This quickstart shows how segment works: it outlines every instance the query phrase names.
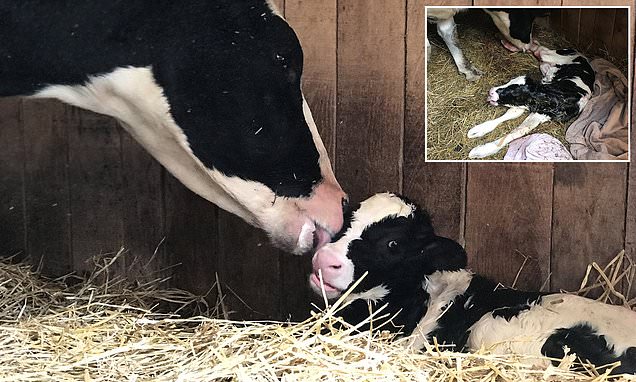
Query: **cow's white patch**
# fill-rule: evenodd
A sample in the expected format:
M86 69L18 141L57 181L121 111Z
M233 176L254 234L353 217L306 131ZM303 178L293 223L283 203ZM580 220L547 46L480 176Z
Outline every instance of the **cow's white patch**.
M313 233L317 225L332 226L319 207L311 204L311 198L277 198L272 190L260 183L226 175L214 169L207 168L193 153L183 131L172 118L168 101L161 88L154 79L151 67L128 67L115 69L112 73L90 77L86 84L73 86L61 85L49 86L36 93L33 97L54 98L79 107L116 118L131 135L180 181L191 190L225 210L238 216L247 222L267 231L274 243L298 254L306 252L313 247ZM303 110L313 138L320 155L320 167L324 175L323 182L333 186L335 195L338 191L344 196L335 179L325 150L306 102L303 102ZM340 198L334 197L329 216L335 215L332 210L340 210Z
M497 354L511 353L526 354L538 357L529 361L542 367L547 365L545 360L541 358L541 348L546 340L556 329L567 328L580 324L588 324L600 334L604 336L610 348L614 346L614 354L619 355L636 342L636 332L633 327L636 322L636 313L622 307L605 304L575 295L563 294L556 294L543 297L540 303L533 306L527 311L520 312L517 316L511 317L509 321L502 317L493 317L492 313L486 314L470 328L470 334L467 345L470 349L476 350L482 347Z
M347 297L345 301L365 300L369 302L376 303L381 301L388 295L389 291L384 285L380 285L363 292L357 293L352 293Z
M525 51L529 49L532 44L530 43L526 44L520 40L513 38L510 33L510 28L511 24L508 12L492 11L484 9L485 12L490 15L493 21L506 40L510 42L515 47L519 50ZM506 48L511 49L510 46Z
M430 295L427 307L427 312L420 320L410 336L408 342L410 347L417 349L421 349L430 339L430 335L438 326L438 321L445 312L447 307L454 302L455 298L465 293L468 288L473 277L473 272L465 270L436 272L426 278L423 284L423 289Z
M284 18L278 7L274 2L273 0L266 0L266 3L274 15L278 16L284 19Z

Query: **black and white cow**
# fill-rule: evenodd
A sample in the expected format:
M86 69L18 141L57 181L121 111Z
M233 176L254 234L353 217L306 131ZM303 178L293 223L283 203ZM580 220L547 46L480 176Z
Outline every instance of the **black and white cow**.
M266 0L192 0L186 1L146 0L60 0L8 0L0 2L0 96L21 95L56 98L67 103L116 118L132 136L178 179L194 192L268 233L275 245L295 253L303 253L326 242L342 226L342 205L345 195L335 178L325 149L300 86L304 57L296 35L287 23Z
M552 50L541 46L533 52L540 61L540 67L543 77L539 82L527 76L520 76L501 86L491 88L488 97L488 101L492 106L503 105L509 108L504 115L473 127L468 132L468 138L480 137L490 132L503 122L520 117L526 111L530 112L527 118L516 128L504 137L474 148L469 153L469 158L482 158L495 154L512 141L526 135L540 124L549 120L565 122L579 115L589 100L591 96L595 78L595 73L587 58L572 49L564 49Z
M504 8L500 9L483 9L491 18L504 37L501 41L502 45L511 51L532 51L537 45L532 38L532 29L535 18L545 14L545 10L535 9ZM460 73L464 74L469 81L476 81L484 73L469 62L457 44L456 33L455 15L470 8L434 7L426 7L427 22L436 24L437 31L447 46ZM430 41L426 38L427 60L430 56Z
M614 369L613 373L636 373L636 313L626 308L609 305L571 294L526 292L505 288L466 269L467 259L464 249L457 242L436 235L426 212L405 198L389 193L374 195L346 214L344 229L330 243L324 246L314 255L310 286L317 293L325 293L328 298L338 298L367 271L368 273L348 297L350 304L341 311L343 319L356 325L369 317L369 304L377 309L388 304L383 312L394 319L382 328L410 336L410 345L421 348L435 337L438 343L453 346L458 350L478 350L482 347L494 353L516 353L528 355L527 362L547 367L544 356L561 359L565 348L599 367L618 361L622 364Z

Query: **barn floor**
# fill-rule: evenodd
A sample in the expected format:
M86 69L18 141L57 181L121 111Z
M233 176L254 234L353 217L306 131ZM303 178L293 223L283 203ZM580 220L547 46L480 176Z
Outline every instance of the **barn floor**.
M499 42L498 31L489 16L477 9L456 16L459 43L466 57L478 68L484 72L480 80L470 83L457 69L444 42L438 35L434 26L429 23L427 33L432 47L430 59L427 64L426 159L431 160L467 160L470 149L505 135L520 123L527 114L519 118L502 124L494 131L481 138L469 139L466 135L469 129L478 124L502 115L508 109L502 106L494 107L486 103L487 92L491 87L501 85L518 76L527 74L537 78L541 78L537 60L529 54L508 52ZM586 50L572 44L545 25L545 20L537 20L534 29L534 36L541 44L551 48L573 47L582 52ZM550 121L539 126L533 133L547 133L557 138L568 147L565 137L567 126L572 122L560 123ZM507 149L502 149L498 154L483 159L492 160L503 159ZM616 63L625 73L626 63Z

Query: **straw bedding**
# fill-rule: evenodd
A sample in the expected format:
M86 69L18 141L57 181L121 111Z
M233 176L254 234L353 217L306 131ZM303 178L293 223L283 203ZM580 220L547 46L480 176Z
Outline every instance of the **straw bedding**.
M24 264L12 264L6 260L0 261L0 381L201 381L224 380L275 381L380 381L384 380L453 381L603 381L608 379L591 368L585 373L568 371L574 357L563 358L560 366L543 370L533 369L519 362L521 356L496 356L482 352L478 354L453 353L432 344L424 353L407 349L401 340L394 341L386 334L359 333L349 326L338 325L333 313L340 307L341 301L322 311L317 309L311 318L301 323L259 322L240 322L196 316L188 318L174 313L159 313L167 305L175 312L189 312L215 315L214 307L208 307L202 299L186 292L161 288L163 279L137 285L108 275L107 267L117 259L102 259L91 276L70 288L67 279L47 280ZM630 285L625 290L630 291L636 268L622 253L607 267L591 266L583 287L585 292L595 289L603 289L602 298L634 306L636 300L618 292L618 285ZM382 314L381 310L375 313L377 320Z
M489 16L483 12L473 11L455 16L459 45L467 58L484 73L480 80L473 82L467 81L463 75L459 73L445 44L437 34L434 25L429 24L427 34L432 46L431 55L427 64L427 79L426 98L427 102L426 157L430 160L467 160L470 149L505 135L521 123L525 116L504 123L494 131L480 138L470 139L466 136L469 129L478 124L502 115L507 109L503 107L493 107L485 102L490 87L501 85L518 76L527 74L540 80L541 74L536 60L531 54L511 53L499 44L498 31ZM568 42L565 38L539 22L535 22L533 35L541 44L554 49L558 48L573 47L585 53L585 47L578 47ZM565 139L565 132L571 121L563 123L550 121L540 125L533 133L546 133L555 137L569 147ZM495 155L483 159L504 159L505 149ZM616 63L620 69L627 65L609 57L603 57Z

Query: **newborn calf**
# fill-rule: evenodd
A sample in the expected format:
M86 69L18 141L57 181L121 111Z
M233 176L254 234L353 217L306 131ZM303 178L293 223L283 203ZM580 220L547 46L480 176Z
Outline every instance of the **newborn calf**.
M469 158L483 158L494 154L513 140L526 135L540 124L552 119L558 121L567 121L579 115L591 96L595 77L594 71L585 57L571 49L552 50L542 47L535 50L534 54L541 62L540 67L543 77L540 83L526 76L520 76L501 86L493 87L489 92L488 101L492 106L502 105L509 107L508 111L500 117L483 123L471 128L467 134L469 138L480 137L492 131L502 122L520 117L527 109L530 113L527 118L513 131L500 139L473 148L469 154Z
M636 312L569 294L528 292L498 287L496 283L465 269L467 262L465 250L454 241L436 235L426 212L404 198L388 193L373 195L346 215L344 229L314 255L310 286L317 293L325 292L328 298L337 298L367 271L366 276L348 297L352 303L341 311L342 319L356 325L369 317L369 305L378 308L386 304L389 315L395 318L382 328L410 336L413 345L419 348L435 337L439 343L449 344L460 350L476 350L482 347L495 353L517 353L529 355L528 362L545 367L542 355L559 359L564 356L564 347L598 367L620 361L613 373L636 373Z

